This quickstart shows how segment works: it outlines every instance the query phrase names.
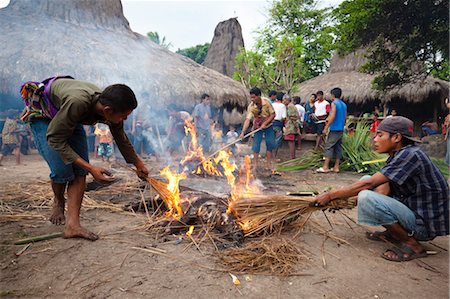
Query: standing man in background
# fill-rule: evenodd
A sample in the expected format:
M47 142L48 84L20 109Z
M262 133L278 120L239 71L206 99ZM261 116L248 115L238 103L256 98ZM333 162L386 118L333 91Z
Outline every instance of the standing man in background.
M201 103L196 105L192 114L197 131L198 135L198 142L202 147L205 153L210 151L211 144L212 140L211 139L211 130L212 114L210 106L210 98L208 94L204 93L201 97Z
M243 138L246 131L249 127L251 121L253 120L253 130L261 128L261 130L255 133L253 137L252 150L254 154L254 169L256 170L258 166L258 160L260 151L260 147L264 134L266 141L266 161L268 170L272 171L272 152L275 148L275 136L272 124L275 117L275 112L269 100L261 97L261 90L254 86L250 91L251 102L247 109L247 116L243 126L243 128L239 138Z
M272 103L273 108L275 112L275 118L273 122L273 128L275 135L276 148L275 148L273 153L274 157L275 158L276 158L278 151L282 144L283 138L283 131L284 123L286 119L287 115L287 109L285 105L282 103L284 94L283 92L278 92L276 95L276 99L274 103Z
M328 133L326 140L325 147L325 160L323 166L316 171L325 173L330 171L329 166L330 161L334 156L335 162L333 170L335 173L339 173L340 169L340 160L342 157L342 141L347 113L347 107L345 103L341 100L342 90L339 88L333 88L331 91L331 98L332 102L330 115L328 117L325 122L325 127L323 131L323 135Z
M316 142L314 150L317 150L320 146L322 142L323 136L322 136L325 126L325 121L330 111L330 104L324 99L323 94L324 96L323 91L317 91L316 96L317 94L317 100L314 104L314 112L315 120L314 118L315 124L316 132Z

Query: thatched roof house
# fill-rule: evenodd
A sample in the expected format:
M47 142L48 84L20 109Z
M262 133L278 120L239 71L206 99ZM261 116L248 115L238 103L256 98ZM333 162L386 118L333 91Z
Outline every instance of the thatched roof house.
M229 77L233 77L235 62L235 57L244 46L241 26L235 17L230 19L219 23L215 29L213 38L203 65L207 67L215 70Z
M181 108L190 110L199 99L202 93L208 93L211 97L212 106L247 107L248 101L247 92L241 84L215 71L200 65L187 58L164 49L143 36L132 32L124 15L120 0L72 0L68 1L48 0L12 0L6 8L0 10L0 26L2 30L0 41L2 48L0 55L0 96L4 104L6 99L18 100L18 90L22 82L32 80L41 80L54 75L71 75L77 79L91 81L102 87L115 83L128 84L135 92L141 103L143 93L148 93L147 101L138 108L163 109L169 103L175 103Z
M396 86L385 93L372 89L372 82L375 75L358 72L359 67L366 62L364 51L359 51L343 57L334 56L331 63L329 71L327 73L304 82L299 85L299 91L295 94L300 96L305 103L311 94L321 90L326 94L334 87L340 87L343 91L343 98L349 105L349 109L351 113L367 112L371 112L375 105L379 105L396 109L400 114L420 119L425 119L436 118L443 113L446 108L444 102L449 93L449 82L434 78L429 76L423 79L419 79L401 86Z

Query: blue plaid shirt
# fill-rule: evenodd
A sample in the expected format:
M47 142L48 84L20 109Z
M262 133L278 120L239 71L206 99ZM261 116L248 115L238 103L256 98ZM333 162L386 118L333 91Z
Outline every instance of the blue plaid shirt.
M417 146L409 145L402 148L387 160L387 164L381 169L381 173L389 179L391 190L391 196L397 199L411 209L415 214L417 219L417 223L424 225L427 229L430 237L432 237L449 234L449 186L443 175L426 154Z

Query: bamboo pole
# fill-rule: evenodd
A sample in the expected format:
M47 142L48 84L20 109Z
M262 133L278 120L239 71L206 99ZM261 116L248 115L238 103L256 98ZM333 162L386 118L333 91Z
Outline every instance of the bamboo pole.
M14 241L14 245L21 245L30 243L35 242L57 238L62 237L63 235L63 233L59 232L57 233L49 234L45 235L37 236L29 238L19 240L15 242Z

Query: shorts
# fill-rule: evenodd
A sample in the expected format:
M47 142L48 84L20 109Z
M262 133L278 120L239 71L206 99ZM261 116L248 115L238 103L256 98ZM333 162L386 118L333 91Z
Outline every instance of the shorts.
M11 144L3 144L2 148L1 149L1 154L4 156L11 154L18 146L17 144L13 143Z
M74 180L75 176L86 176L89 172L73 163L66 165L63 161L60 156L47 142L46 135L48 127L50 121L45 119L35 119L31 121L30 126L34 139L35 144L40 154L47 163L50 169L50 179L54 182L60 184L64 184L73 180ZM89 163L87 139L85 131L82 125L78 123L69 141L70 147L83 159Z
M323 133L323 131L325 127L325 122L321 122L319 123L315 123L315 133L318 135L322 135Z
M284 139L288 141L295 141L296 135L298 134L288 134L284 136Z
M324 153L325 157L331 158L336 157L334 158L341 159L342 157L342 145L343 131L330 131L326 139L326 140L324 148Z
M275 135L273 128L273 126L269 127L255 133L253 137L252 150L255 154L260 152L260 147L263 137L263 133L265 137L267 151L271 151L275 149L276 148Z

